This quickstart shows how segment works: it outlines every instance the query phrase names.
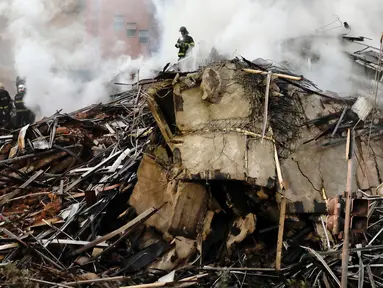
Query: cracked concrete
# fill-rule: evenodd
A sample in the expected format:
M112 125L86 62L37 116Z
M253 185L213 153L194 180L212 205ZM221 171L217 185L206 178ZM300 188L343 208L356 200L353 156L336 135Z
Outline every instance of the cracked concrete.
M253 95L246 90L239 76L243 72L237 69L235 63L225 62L205 69L200 75L197 86L188 87L185 83L189 76L179 78L173 89L174 99L183 104L175 107L175 123L181 135L177 139L175 146L179 152L182 165L184 171L178 175L177 179L218 179L247 180L258 185L271 187L275 185L276 172L274 156L274 147L272 142L266 140L261 144L259 137L254 138L236 130L245 127L251 132L260 133L262 122L255 123L252 117L254 113L254 98L263 96L256 90L252 90Z
M321 191L321 189L316 188L313 183L310 179L302 170L300 166L298 161L297 161L292 158L292 159L296 164L299 171L302 175L303 177L307 179L308 183L309 182L313 189L320 193ZM321 180L323 183L323 179L321 175ZM318 171L320 171L320 167L318 167Z
M260 139L253 139L237 133L197 133L199 134L185 135L183 138L183 144L176 145L180 152L182 160L182 164L185 169L184 173L179 175L178 179L191 178L213 179L220 178L238 180L246 180L249 178L254 179L258 186L270 186L270 180L274 181L276 177L275 169L274 150L273 142L265 140L262 144Z
M368 142L357 138L356 143L356 147L355 160L357 168L357 176L358 188L365 190L373 189L377 187L381 182L379 178L378 166L375 155L373 149L369 149L366 143Z
M236 64L229 62L221 62L201 72L177 78L173 86L174 120L168 125L176 128L170 146L177 159L176 180L241 180L261 186L275 187L276 167L274 156L274 143L268 140L261 142L259 136L262 130L264 113L264 78L245 74ZM334 135L333 142L329 142L331 131L338 121L337 115L344 109L345 102L305 93L294 88L283 92L287 96L271 96L269 104L269 128L266 136L272 137L277 147L284 187L283 193L289 201L288 213L322 213L326 211L325 199L339 195L345 190L347 177L346 142L344 129ZM366 141L362 139L354 150L356 155L353 183L353 192L358 188L374 193L373 189L382 182L383 168L383 148L378 140L371 139L371 150L366 145Z
M345 155L346 145L345 141L336 146L325 147L321 146L321 141L313 141L303 145L299 144L297 149L289 158L282 161L282 172L287 188L285 192L286 197L293 202L288 206L289 212L308 213L320 212L323 207L317 204L321 203L325 203L322 193L322 187L328 198L336 196L340 194L345 190L347 178L347 161ZM376 187L383 182L381 178L383 170L383 148L378 140L372 140L370 144L370 149L367 145L368 140L363 138L357 138L355 147L353 187L353 192L360 188L370 194L375 194ZM331 113L337 110L336 106L308 100L308 107L306 116L310 119ZM321 131L315 128L308 129L302 126L301 137L302 140L311 139ZM318 105L316 109L312 106L314 102ZM332 109L327 112L326 109Z
M302 143L309 139L313 138L322 131L315 127L307 128L305 125L300 132L301 136L296 146L296 151L287 158L281 161L282 174L287 187L284 195L291 201L288 207L288 212L305 213L315 213L323 212L325 201L322 191L324 191L326 197L333 197L340 194L345 190L347 177L347 162L345 156L345 151L346 143L331 147L322 147L320 141L314 141L304 144ZM305 104L305 111L307 119L311 120L321 116L329 114L341 109L340 105L335 105L331 103L324 103L316 95L301 98ZM354 176L353 187L356 189L358 185Z
M323 187L327 197L333 197L340 194L345 190L347 177L347 162L345 158L345 145L339 145L334 147L323 149L316 143L309 143L301 148L288 159L282 163L282 173L288 188L286 189L285 194L288 199L298 204L289 205L289 212L310 213L319 212L317 207L318 203L324 203L322 192ZM354 176L353 187L358 187Z

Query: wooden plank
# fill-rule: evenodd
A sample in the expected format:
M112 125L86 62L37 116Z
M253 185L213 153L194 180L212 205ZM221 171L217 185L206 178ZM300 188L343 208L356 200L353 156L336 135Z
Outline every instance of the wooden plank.
M154 99L153 100L151 96L147 98L147 100L148 106L165 140L171 150L175 149L174 148L174 144L172 144L171 140L173 139L173 135L168 125L162 112Z
M55 218L46 219L48 220L43 219L40 221L36 223L29 227L29 229L45 226L50 225L57 224L61 224L66 222L60 217L53 217ZM41 212L40 210L39 213Z
M145 221L156 212L159 210L154 208L150 208L123 226L118 229L111 232L99 238L79 249L75 250L72 254L73 256L76 255L80 254L92 248L93 248L99 244L108 240L116 236L126 230L133 227L134 226L139 223Z
M17 189L10 193L6 194L1 198L0 202L0 206L2 206L6 203L11 199L16 196L22 192L22 189L26 188L28 186L34 181L41 175L45 172L43 170L39 170L25 182Z
M277 246L276 265L276 270L279 271L281 270L282 249L283 245L283 241L284 227L286 211L286 198L282 196L281 202L280 215L279 224L278 239Z
M16 248L20 246L19 245L18 243L10 243L8 244L0 245L0 251L7 250L12 248Z
M267 74L267 79L265 95L264 112L264 119L262 133L262 142L263 144L263 139L265 136L267 127L268 119L268 112L269 100L270 86L272 74L270 70Z
M35 192L37 193L28 194L18 197L13 198L8 201L9 202L20 200L31 197L45 196L46 195L52 194L52 192Z
M90 243L91 242L85 241L81 241L66 239L55 239L51 240L47 239L43 239L38 241L41 242L44 246L46 243L51 244L55 244L72 245L86 245ZM99 243L95 245L98 247L106 247L110 246L106 243Z
M182 279L176 282L158 282L147 284L136 285L128 286L122 286L119 288L145 288L160 287L173 286L173 288L177 284L181 285L181 283L184 283L181 287L184 287L191 286L195 285L199 278L201 278L205 277L209 275L208 273L204 273L206 274L201 274L185 278ZM176 287L180 287L180 286L178 286ZM189 284L191 285L186 285Z
M70 282L61 283L69 286L77 286L85 284L90 284L108 282L117 282L127 280L129 279L129 277L123 276L114 276L116 277L100 278L86 280L82 280L71 282Z
M349 249L350 227L352 194L353 168L354 147L355 143L355 138L354 140L355 134L350 128L348 131L347 145L346 149L347 153L348 165L347 175L346 192L345 218L344 223L343 243L342 252L342 267L341 288L348 288L348 275L349 253Z
M279 160L277 148L275 144L274 145L274 153L276 168L277 172L278 182L280 187L280 191L282 191L285 187L283 179L282 174L281 168Z
M273 73L272 76L275 77L292 80L298 81L302 80L302 77L299 77L290 75L275 73ZM248 73L254 74L267 75L268 73L267 71L257 70L245 68L242 70Z

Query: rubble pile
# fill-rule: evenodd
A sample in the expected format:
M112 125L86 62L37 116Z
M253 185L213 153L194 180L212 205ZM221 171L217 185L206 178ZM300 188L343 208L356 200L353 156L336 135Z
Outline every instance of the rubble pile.
M134 215L134 211L125 205L136 181L136 170L153 127L153 120L143 101L137 102L137 90L120 95L119 100L106 104L94 105L70 114L57 114L10 134L1 136L2 145L0 154L1 172L0 178L1 188L1 239L0 252L3 263L17 263L17 268L44 271L44 278L63 278L73 282L83 278L74 278L69 270L72 264L78 272L86 256L97 258L101 256L95 252L110 247L105 241L116 237L111 235L100 241L96 237L113 232ZM101 266L96 269L99 274L107 269ZM77 250L83 248L86 243L91 245L82 252Z
M0 230L1 286L16 285L28 287L182 287L197 285L208 287L339 287L342 275L341 260L345 222L343 192L352 184L353 198L348 273L349 287L382 286L380 255L383 249L381 196L383 165L380 141L382 122L367 98L341 98L333 93L320 91L314 84L303 77L259 59L252 61L235 59L212 63L197 71L188 73L164 69L155 79L139 81L137 88L121 95L112 103L96 105L68 114L58 114L13 132L3 131L0 137L1 225ZM349 159L355 158L351 182L347 172L351 162L345 159L347 147Z

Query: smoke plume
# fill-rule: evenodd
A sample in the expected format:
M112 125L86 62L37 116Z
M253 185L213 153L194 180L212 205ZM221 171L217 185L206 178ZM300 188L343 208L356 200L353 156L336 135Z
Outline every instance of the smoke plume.
M337 35L344 33L353 36L365 36L373 39L366 44L379 46L379 38L383 28L383 7L378 0L272 0L268 1L258 0L152 0L156 10L155 15L160 33L159 39L150 39L159 43L159 50L149 59L140 58L132 60L127 54L116 60L104 59L95 38L90 36L86 31L80 15L73 23L73 17L66 19L76 0L1 0L0 5L0 15L6 15L8 21L3 36L13 43L13 53L14 67L17 74L27 78L27 106L47 117L61 108L66 112L108 99L108 91L105 85L116 73L140 69L140 78L153 76L154 71L160 69L167 63L177 61L177 50L174 46L179 36L178 28L185 25L197 44L196 51L208 53L213 46L222 54L228 57L243 56L251 60L260 57L280 62L287 60L294 63L296 72L301 73L324 88L347 94L354 91L350 84L351 64L342 51L343 47ZM307 49L320 55L319 59L311 64L301 60L300 55L308 40L309 45ZM97 72L85 79L74 70L88 70ZM286 45L286 40L307 38L295 42L291 45ZM58 17L65 25L55 26ZM351 30L342 26L347 21L351 26Z
M157 8L156 16L161 26L162 35L160 55L168 60L176 60L176 53L173 44L179 35L178 30L179 26L186 26L197 43L203 40L205 45L216 48L219 52L228 56L243 56L251 60L260 57L280 62L287 60L294 60L297 72L302 73L325 89L331 89L338 92L347 94L352 92L349 76L352 68L351 63L342 51L343 47L338 36L345 33L351 36L364 36L374 39L366 44L379 47L379 38L383 30L382 6L380 0L369 0L365 1L351 0L295 0L291 1L277 0L272 1L252 0L189 0L183 1L171 0L167 1L159 0L153 0ZM296 46L281 45L288 39L304 37L309 38L311 49L320 54L320 60L310 66L299 59L299 54L304 43L298 41ZM352 29L343 28L343 22L347 22ZM349 49L360 50L360 45Z
M27 78L27 95L25 99L26 105L41 116L48 116L60 109L67 112L106 100L108 95L105 84L113 75L121 64L117 60L109 61L103 59L102 54L97 47L97 39L91 37L85 30L84 17L79 13L78 17L72 17L72 13L76 13L76 1L72 0L4 0L0 6L1 15L6 15L8 21L4 37L11 41L13 49L14 67L16 74ZM86 71L97 71L92 75Z

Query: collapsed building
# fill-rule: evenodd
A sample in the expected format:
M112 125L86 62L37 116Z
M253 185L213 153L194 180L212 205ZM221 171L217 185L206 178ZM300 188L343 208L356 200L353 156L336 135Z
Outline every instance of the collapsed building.
M326 211L323 205L325 199L339 194L345 188L347 164L344 157L347 129L354 128L358 136L357 151L359 168L355 178L355 187L364 190L379 186L382 166L378 144L380 134L378 118L372 126L364 113L372 112L372 104L365 99L341 98L337 95L323 94L302 76L289 74L285 75L266 64L234 62L220 62L201 71L184 75L177 73L165 75L171 78L151 85L148 91L148 103L171 153L172 164L170 168L176 180L187 181L207 181L211 180L242 181L252 185L269 189L284 190L285 195L291 202L289 210L293 213L322 213ZM265 111L266 70L272 71L268 103ZM358 111L360 105L368 111ZM247 65L256 70L249 70ZM367 148L367 140L371 149Z
M340 285L342 235L325 221L329 199L337 199L346 190L347 174L346 146L350 128L355 133L353 190L359 198L370 203L365 221L373 224L361 226L354 220L348 278L352 288L362 282L380 286L380 259L363 251L382 251L380 200L383 164L381 147L382 121L371 102L365 98L340 97L333 93L323 92L303 76L275 66L261 59L251 62L245 59L216 61L194 72L164 70L153 79L140 80L138 89L123 93L112 103L91 106L70 114L58 114L17 131L3 131L1 138L1 196L0 200L2 221L0 253L2 261L1 276L2 285L9 283L20 284L20 275L26 275L24 285L71 287L157 287L169 286L244 287L336 287ZM337 227L341 226L343 212L338 212Z

